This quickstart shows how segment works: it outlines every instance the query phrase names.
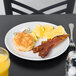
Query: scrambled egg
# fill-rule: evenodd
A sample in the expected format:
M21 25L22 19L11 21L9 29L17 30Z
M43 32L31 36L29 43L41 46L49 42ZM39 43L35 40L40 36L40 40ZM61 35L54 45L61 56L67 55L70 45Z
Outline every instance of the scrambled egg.
M38 24L33 30L33 31L36 35L38 38L42 38L43 36L44 30L43 26L42 26Z
M29 34L34 38L34 41L37 41L39 37L40 38L44 38L51 39L55 37L56 36L62 35L66 33L64 27L62 26L57 26L54 30L53 26L49 25L46 25L42 26L38 24L33 30L32 33Z
M47 38L47 40L50 36L50 34L53 30L53 26L48 25L44 25L44 33L43 38Z
M65 29L63 29L65 28L61 26L57 26L57 28L56 28L49 34L49 38L47 39L51 39L55 37L56 36L62 35L66 33Z
M53 26L49 25L44 25L44 30L47 31L52 31L53 30Z
M34 41L37 41L38 39L35 33L33 32L29 34L34 38Z

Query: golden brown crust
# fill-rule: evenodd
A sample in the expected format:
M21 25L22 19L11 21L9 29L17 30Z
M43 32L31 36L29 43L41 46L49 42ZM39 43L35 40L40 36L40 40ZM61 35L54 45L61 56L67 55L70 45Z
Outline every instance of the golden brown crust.
M13 39L15 47L20 51L22 51L31 50L34 46L35 43L34 40L31 35L23 32L22 33L18 33Z

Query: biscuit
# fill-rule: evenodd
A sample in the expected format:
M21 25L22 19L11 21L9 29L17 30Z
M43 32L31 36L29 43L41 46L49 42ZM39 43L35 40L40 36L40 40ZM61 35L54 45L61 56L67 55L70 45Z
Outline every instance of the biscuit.
M35 43L33 37L29 34L22 32L23 33L18 33L13 39L14 44L17 50L18 49L20 51L24 51L22 52L27 51L28 51L32 49L34 47Z

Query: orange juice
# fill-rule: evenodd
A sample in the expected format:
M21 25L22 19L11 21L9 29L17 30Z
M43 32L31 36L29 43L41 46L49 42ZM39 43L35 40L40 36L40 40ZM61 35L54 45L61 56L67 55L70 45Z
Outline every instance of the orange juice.
M7 54L0 53L0 76L9 76L9 72L10 60ZM2 52L1 49L0 52Z

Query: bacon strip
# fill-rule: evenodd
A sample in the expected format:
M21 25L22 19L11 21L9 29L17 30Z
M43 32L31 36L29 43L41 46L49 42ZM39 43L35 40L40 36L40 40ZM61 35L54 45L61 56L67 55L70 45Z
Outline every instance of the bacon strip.
M53 39L49 39L49 40L43 43L37 47L33 49L33 51L34 53L39 52L39 56L41 56L43 58L48 55L48 54L50 50L51 49L64 40L70 35L68 34L64 35L62 35L54 37Z
M47 43L51 41L51 39L47 40L49 41L42 41L42 44L37 47L33 48L33 53L35 53L43 49L45 45L49 44Z

